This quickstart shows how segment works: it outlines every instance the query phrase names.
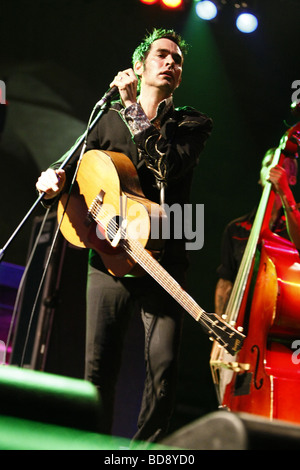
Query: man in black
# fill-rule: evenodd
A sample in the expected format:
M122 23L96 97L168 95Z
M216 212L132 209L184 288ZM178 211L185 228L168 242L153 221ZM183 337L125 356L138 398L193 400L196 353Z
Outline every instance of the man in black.
M121 152L131 159L137 170L142 190L147 198L158 203L163 202L170 206L177 202L182 206L188 203L192 176L200 153L212 129L212 122L208 117L192 108L175 109L172 96L182 79L183 56L186 50L186 44L174 31L154 30L153 34L147 36L133 54L133 67L118 73L110 85L119 87L120 100L113 103L89 135L87 149L97 149ZM111 432L115 386L120 366L123 340L129 318L133 310L140 311L145 331L145 359L146 375L144 391L135 439L156 441L166 434L174 406L175 390L182 321L182 312L177 303L149 276L116 278L108 273L97 253L91 250L87 291L87 327L86 378L94 383L100 390L105 416L105 432ZM166 240L164 252L160 263L184 286L187 261L184 239L172 239ZM58 170L59 162L41 175L37 183L37 190L45 192L46 202L54 198L67 187L74 169L74 161L64 171Z

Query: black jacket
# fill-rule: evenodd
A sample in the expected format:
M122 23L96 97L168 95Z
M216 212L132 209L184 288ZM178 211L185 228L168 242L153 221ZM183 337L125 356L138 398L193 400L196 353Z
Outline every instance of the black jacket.
M102 116L90 133L88 138L86 151L93 149L113 151L122 153L129 157L137 169L141 187L146 198L158 203L160 202L160 191L156 182L161 181L165 184L165 204L171 205L177 203L181 205L189 203L191 183L194 168L198 162L199 156L212 129L212 122L210 118L192 108L186 108L174 109L173 105L165 112L161 112L160 130L153 123L141 131L133 133L127 122L121 102L114 102ZM166 251L163 264L167 267L171 264L177 264L186 265L186 260L184 246L184 240L168 240L166 244ZM80 150L79 148L72 160L66 167L67 181L70 181ZM99 256L93 253L90 259L92 264L96 267L103 269ZM65 155L59 160L51 168L58 168Z

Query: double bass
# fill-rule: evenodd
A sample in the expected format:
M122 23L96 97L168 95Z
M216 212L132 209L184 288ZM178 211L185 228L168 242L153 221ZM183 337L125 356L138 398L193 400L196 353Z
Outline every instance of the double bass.
M211 352L210 365L220 407L236 412L243 412L253 414L270 419L277 419L300 424L300 268L300 256L293 243L272 232L268 226L275 197L271 182L267 182L264 188L249 238L225 313L226 321L246 334L242 349L234 356L229 354L215 343ZM300 122L287 131L282 138L275 152L272 165L281 164L286 153L297 154L300 143Z

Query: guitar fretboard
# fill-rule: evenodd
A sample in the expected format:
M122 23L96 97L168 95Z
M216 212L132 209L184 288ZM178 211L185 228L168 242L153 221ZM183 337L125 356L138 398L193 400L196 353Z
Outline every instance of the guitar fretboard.
M134 240L123 238L121 243L126 253L130 256L149 274L170 294L172 295L177 302L191 314L196 321L197 321L206 313L194 300L167 271L161 266L159 262L148 253L139 243Z

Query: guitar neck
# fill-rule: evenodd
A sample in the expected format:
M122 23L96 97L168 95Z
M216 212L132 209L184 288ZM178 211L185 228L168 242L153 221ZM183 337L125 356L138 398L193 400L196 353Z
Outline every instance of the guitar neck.
M128 238L124 238L121 243L125 252L129 255L169 293L184 309L188 311L193 318L198 322L205 313L206 313L169 273L160 265L158 261L154 258L137 242Z
M139 243L134 240L130 240L127 238L123 238L121 243L126 253L130 256L168 292L202 327L206 333L233 354L242 347L243 339L243 335L233 329L214 314L209 314L198 305L194 300L180 285Z

